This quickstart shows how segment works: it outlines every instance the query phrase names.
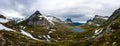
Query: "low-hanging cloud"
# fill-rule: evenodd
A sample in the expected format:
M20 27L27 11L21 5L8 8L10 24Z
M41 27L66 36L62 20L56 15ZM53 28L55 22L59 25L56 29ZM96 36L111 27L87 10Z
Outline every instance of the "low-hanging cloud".
M1 0L0 3L0 14L5 14L5 16L17 17L21 17L21 18L29 16L37 10L39 10L42 14L47 15L49 15L61 18L63 20L68 17L73 18L74 21L85 21L93 17L95 17L93 16L97 14L99 15L106 16L110 16L114 10L120 7L120 0Z

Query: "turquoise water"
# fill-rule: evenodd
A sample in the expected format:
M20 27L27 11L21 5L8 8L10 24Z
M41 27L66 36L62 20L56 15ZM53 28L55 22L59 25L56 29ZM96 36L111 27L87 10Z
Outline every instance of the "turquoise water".
M73 28L71 29L75 32L83 32L84 30L80 28L81 29L77 28Z

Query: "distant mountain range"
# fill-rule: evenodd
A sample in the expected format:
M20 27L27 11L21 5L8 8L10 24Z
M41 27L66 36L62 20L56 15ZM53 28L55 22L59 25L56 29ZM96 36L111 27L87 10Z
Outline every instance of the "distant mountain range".
M72 18L67 18L65 21L65 23L69 24L73 26L80 26L84 24L85 23L75 22L70 19Z
M6 43L6 45L11 41L10 45L11 44L14 43L13 45L21 44L20 43L21 40L20 39L18 43L17 41L17 44L13 42L16 42L11 40L13 39L12 38L13 37L13 38L14 40L18 40L16 39L14 38L15 36L14 35L12 36L11 34L10 32L12 32L12 34L19 34L21 35L18 37L22 38L23 35L25 39L24 40L31 39L32 40L36 40L42 42L46 41L44 42L50 42L54 41L55 42L63 40L61 39L66 39L66 37L69 37L68 34L65 34L66 33L72 33L73 32L70 28L70 26L66 23L62 21L58 18L51 16L47 16L43 15L38 11L36 11L36 12L32 14L29 18L23 20L17 19L5 19L7 18L2 15L0 15L0 28L1 32L5 33L7 31L11 31L7 33L10 33L8 34L4 34L7 35L11 35L11 38L8 39L5 39L8 37L2 37L2 38L6 38L3 40L8 40L8 42L2 41L1 43L3 43L6 42L5 45ZM63 37L61 34L64 34L64 35ZM0 41L1 40L3 39L0 39ZM3 44L0 44L0 46L1 45ZM21 41L23 42L25 41ZM26 41L25 43L27 43Z
M80 26L86 23L74 22L73 21L73 26Z

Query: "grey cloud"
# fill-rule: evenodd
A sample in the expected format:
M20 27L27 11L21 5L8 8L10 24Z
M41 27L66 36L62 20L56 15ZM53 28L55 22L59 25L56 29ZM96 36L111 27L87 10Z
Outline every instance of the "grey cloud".
M23 16L29 16L37 10L39 10L42 14L47 15L49 15L57 17L62 19L63 20L68 17L73 18L74 21L85 21L93 17L95 16L93 15L99 14L97 15L107 16L105 15L110 16L114 10L120 7L120 0L68 0L70 1L66 0L1 0L0 3L0 12L5 11L5 12L8 11L12 10L13 11L18 13L19 15L20 17L20 15Z

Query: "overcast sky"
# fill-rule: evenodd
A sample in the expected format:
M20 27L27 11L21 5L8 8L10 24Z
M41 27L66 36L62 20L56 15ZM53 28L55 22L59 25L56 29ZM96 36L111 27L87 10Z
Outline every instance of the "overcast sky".
M72 18L73 21L79 21L83 22L89 19L94 17L96 15L106 16L110 16L114 10L118 9L119 7L120 9L120 0L1 0L0 3L0 14L2 14L9 18L13 17L17 17L22 18L30 16L32 14L37 10L39 10L42 14L47 15L54 16L62 19L63 20L66 18Z

